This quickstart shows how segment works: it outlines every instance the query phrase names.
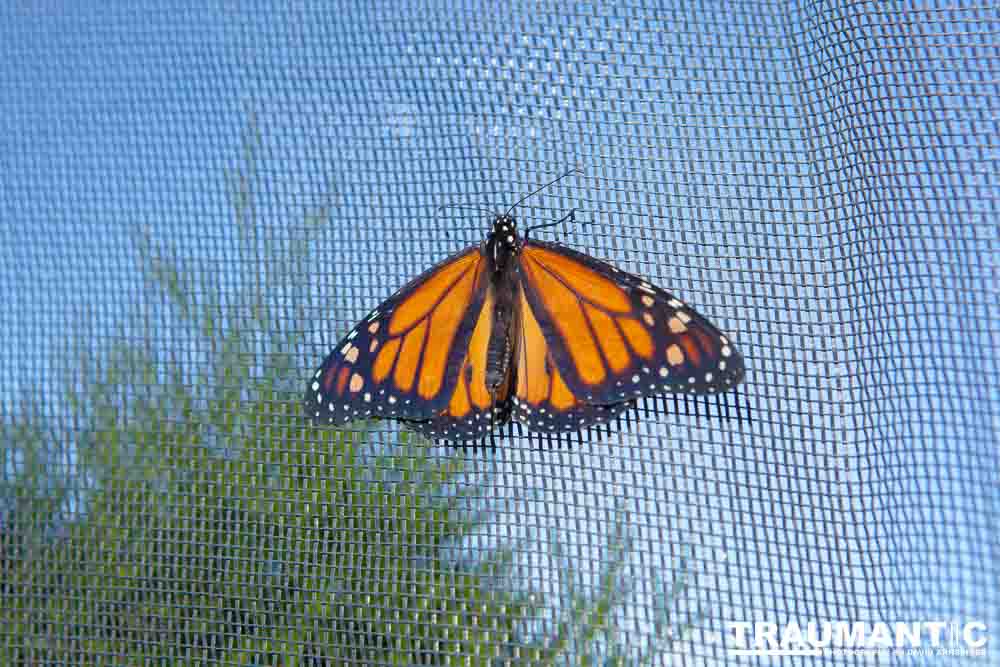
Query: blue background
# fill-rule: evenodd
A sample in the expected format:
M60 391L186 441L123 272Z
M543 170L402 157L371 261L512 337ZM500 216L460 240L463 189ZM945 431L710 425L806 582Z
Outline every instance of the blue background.
M999 627L996 524L1000 517L998 356L997 11L963 3L860 3L836 9L811 3L585 4L346 6L298 2L273 5L134 3L103 7L48 3L0 8L0 299L0 402L9 416L31 403L56 420L63 412L56 389L76 372L70 344L83 335L95 351L138 336L136 318L151 320L154 343L193 374L201 354L141 276L134 238L141 231L199 265L225 295L263 267L232 251L240 242L226 183L252 118L262 135L257 211L260 260L301 238L315 260L298 268L295 304L274 292L286 326L305 335L297 387L345 330L407 279L446 254L483 238L489 220L466 211L437 212L436 206L457 200L502 208L569 167L585 171L523 204L518 214L532 223L557 219L575 206L580 224L547 234L653 280L691 303L736 339L750 368L742 400L754 417L750 425L673 414L643 415L610 437L560 452L539 451L524 437L493 453L461 453L494 520L453 554L464 559L489 546L516 543L519 578L558 606L566 558L584 586L594 586L616 523L624 515L631 543L628 574L637 582L618 619L627 639L650 634L657 577L669 581L685 553L694 572L693 594L717 632L723 620L922 620L971 616ZM701 634L679 651L701 656L721 656ZM330 211L320 225L306 218L321 205Z

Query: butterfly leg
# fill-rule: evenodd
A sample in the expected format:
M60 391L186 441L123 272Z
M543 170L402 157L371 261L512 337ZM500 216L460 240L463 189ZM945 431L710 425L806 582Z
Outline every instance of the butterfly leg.
M496 443L494 430L496 426L497 398L497 387L492 387L492 398L490 414L489 435L491 449L496 450Z
M537 225L527 228L524 234L524 239L528 240L528 234L532 231L545 228L558 226L566 222L575 222L575 209L571 209L569 213L561 219L554 222Z
M561 219L553 224L558 225L568 222L575 222L575 209L571 209L569 213Z

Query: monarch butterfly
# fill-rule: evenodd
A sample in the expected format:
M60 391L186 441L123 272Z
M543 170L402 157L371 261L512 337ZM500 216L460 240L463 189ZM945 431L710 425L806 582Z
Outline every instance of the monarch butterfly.
M744 363L731 341L711 323L675 297L643 279L562 245L527 238L531 231L573 219L573 212L558 222L529 228L521 238L511 212L516 204L504 214L494 214L491 230L480 246L470 246L424 272L375 309L337 345L311 379L305 396L306 412L316 424L341 424L353 419L374 417L395 418L436 439L455 440L481 438L512 418L532 430L543 432L577 430L612 418L640 397L670 392L708 394L730 390L744 378Z

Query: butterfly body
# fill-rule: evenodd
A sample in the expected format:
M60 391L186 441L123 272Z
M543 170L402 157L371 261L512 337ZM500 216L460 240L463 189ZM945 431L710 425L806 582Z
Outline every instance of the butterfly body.
M498 391L505 381L510 365L515 337L516 317L512 274L517 272L516 258L522 244L516 230L516 223L511 218L499 217L495 220L493 229L482 244L480 252L486 267L494 296L493 325L486 355L486 383L492 394Z
M642 279L564 246L520 237L511 215L496 215L490 232L480 245L464 249L410 282L362 321L338 345L310 381L305 400L307 414L318 424L342 424L353 419L379 417L399 419L431 437L452 440L478 439L512 418L539 432L577 430L613 417L639 397L670 392L709 394L728 390L743 380L743 360L729 340L710 323L676 298Z

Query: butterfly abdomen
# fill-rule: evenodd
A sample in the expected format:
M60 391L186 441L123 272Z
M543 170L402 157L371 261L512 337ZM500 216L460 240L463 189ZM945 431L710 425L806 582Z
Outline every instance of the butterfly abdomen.
M512 291L505 279L505 274L500 272L495 283L496 297L494 307L494 325L487 350L486 367L486 383L491 391L500 387L507 378L510 368L512 358L514 314Z

